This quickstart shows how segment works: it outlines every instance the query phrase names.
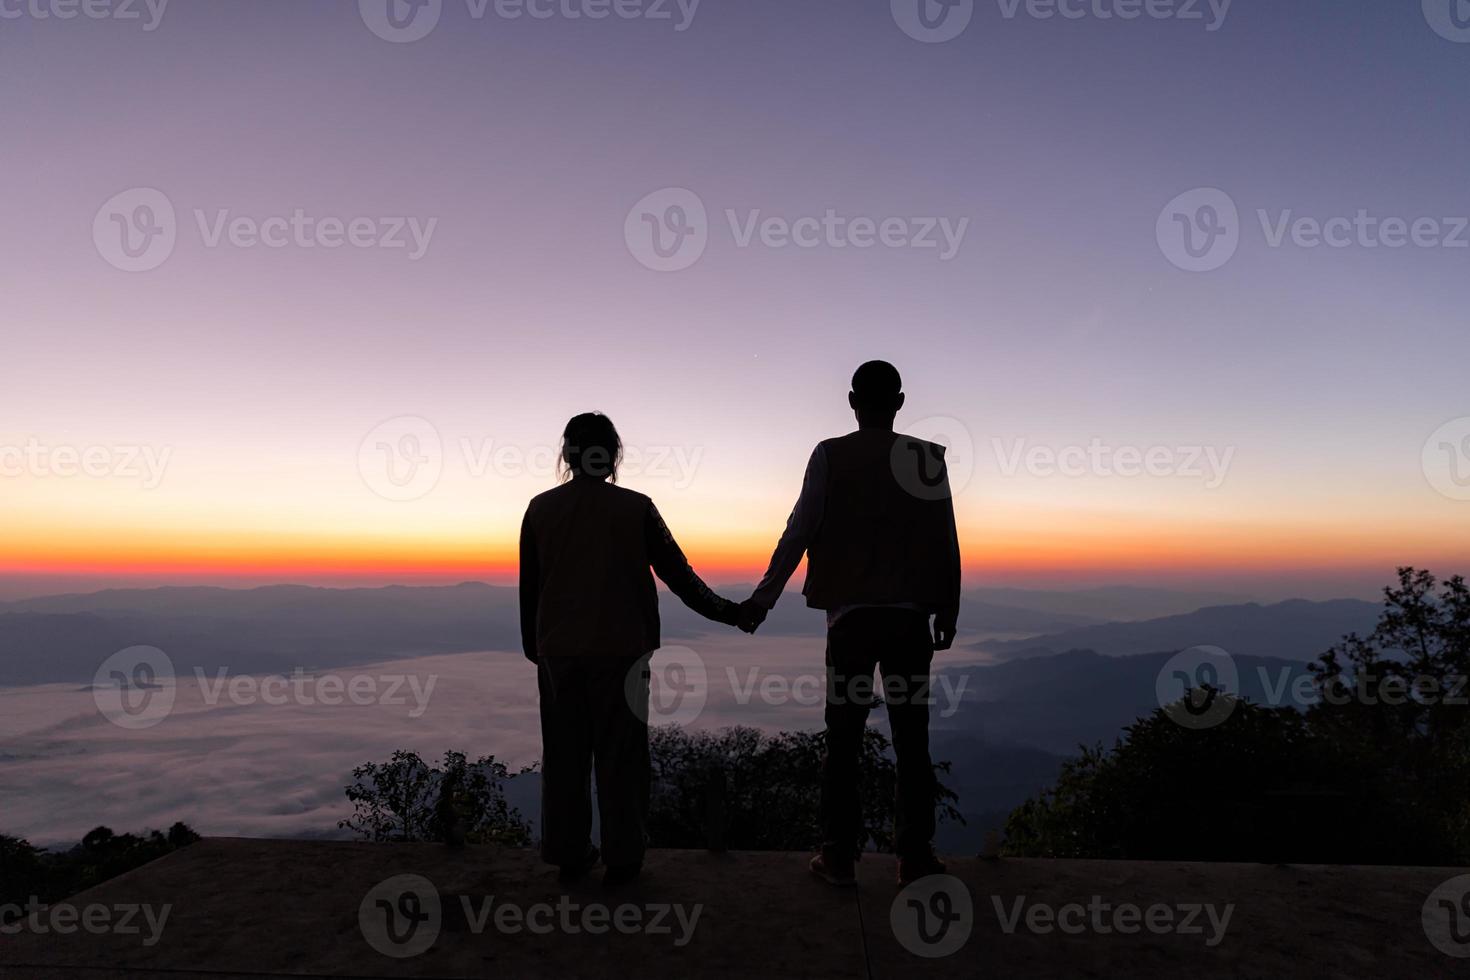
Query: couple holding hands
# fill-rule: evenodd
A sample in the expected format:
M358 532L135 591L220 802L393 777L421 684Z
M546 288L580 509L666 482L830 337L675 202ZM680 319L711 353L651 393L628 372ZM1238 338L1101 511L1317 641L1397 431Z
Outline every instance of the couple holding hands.
M712 620L755 632L805 555L809 561L804 591L808 605L827 614L826 748L821 774L821 848L809 863L812 872L835 886L852 885L859 841L859 751L880 670L892 734L898 780L895 836L900 884L944 870L933 851L935 784L928 746L930 664L934 652L950 648L955 636L960 587L959 547L942 446L894 432L894 420L904 401L899 372L885 361L869 361L855 371L847 398L859 425L853 433L820 442L810 457L800 495L762 580L750 598L738 604L715 594L694 572L649 497L615 486L623 446L610 419L597 413L577 415L565 426L561 451L564 483L530 501L520 533L520 618L524 653L537 666L543 746L541 855L568 881L585 876L601 859L609 886L631 881L642 871L649 792L648 659L661 643L655 575L687 606ZM602 850L591 845L591 780L596 779ZM641 683L625 683L633 670L641 669Z

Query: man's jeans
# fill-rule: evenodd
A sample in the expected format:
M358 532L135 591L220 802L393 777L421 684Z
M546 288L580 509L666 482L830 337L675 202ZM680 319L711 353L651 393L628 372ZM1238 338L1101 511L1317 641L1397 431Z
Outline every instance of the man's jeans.
M889 717L897 768L896 849L900 857L927 855L935 832L936 785L928 747L930 667L934 650L927 614L905 609L859 608L846 613L829 629L827 648L827 744L822 773L821 818L825 852L847 857L856 856L861 824L859 757L868 714L874 700L874 670L881 668L883 694Z

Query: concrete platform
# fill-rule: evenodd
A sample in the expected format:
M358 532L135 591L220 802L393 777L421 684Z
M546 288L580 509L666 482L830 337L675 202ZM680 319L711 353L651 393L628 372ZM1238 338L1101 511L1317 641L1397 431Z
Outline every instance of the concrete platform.
M1470 978L1470 938L1457 959L1456 932L1432 942L1422 919L1427 900L1466 869L1320 867L1081 861L951 859L952 880L936 879L899 894L892 860L871 854L860 865L859 888L836 891L805 873L805 854L652 851L644 881L609 892L595 878L565 889L531 852L477 848L455 853L441 846L209 839L66 902L94 920L94 930L59 934L69 921L47 915L18 934L0 936L0 978L71 978L323 976L354 977L924 977L1257 977Z

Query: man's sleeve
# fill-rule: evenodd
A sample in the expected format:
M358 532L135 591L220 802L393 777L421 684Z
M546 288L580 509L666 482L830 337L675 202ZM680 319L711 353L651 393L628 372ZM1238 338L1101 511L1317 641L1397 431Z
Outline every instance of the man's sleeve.
M944 515L949 546L947 558L947 591L950 596L949 610L957 610L960 604L962 569L960 549L952 494L949 491L947 465L944 471L945 495L943 499Z
M827 477L827 461L823 448L819 443L810 458L799 497L770 561L767 571L751 597L755 604L768 610L773 608L815 536L822 522L825 500Z
M714 593L692 568L654 505L650 502L645 523L646 544L651 566L654 572L685 605L705 618L728 625L735 625L739 614L738 605Z
M525 656L532 661L538 661L536 641L536 623L539 593L540 570L534 537L531 531L528 511L522 522L519 544L519 599L521 639Z

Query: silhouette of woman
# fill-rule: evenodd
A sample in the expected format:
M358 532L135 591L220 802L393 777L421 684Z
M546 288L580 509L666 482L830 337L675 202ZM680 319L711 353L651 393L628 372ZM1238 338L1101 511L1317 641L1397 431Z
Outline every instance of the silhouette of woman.
M520 618L524 655L537 665L543 745L542 776L542 855L569 881L585 875L601 856L607 867L603 882L617 885L639 875L645 850L644 828L649 796L648 704L650 655L660 646L660 621L653 572L690 608L713 621L735 626L740 606L713 593L692 569L649 497L615 485L623 447L612 421L598 412L574 416L563 431L560 468L563 484L530 500L520 534ZM595 770L603 854L591 845L590 780Z

